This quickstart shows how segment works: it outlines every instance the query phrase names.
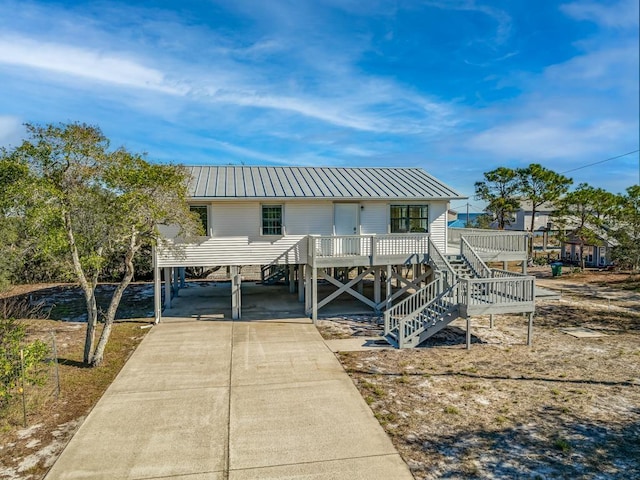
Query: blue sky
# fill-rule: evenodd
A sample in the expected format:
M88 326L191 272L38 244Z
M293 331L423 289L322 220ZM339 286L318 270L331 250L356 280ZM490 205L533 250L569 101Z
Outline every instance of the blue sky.
M511 0L498 1L466 0L366 0L94 1L0 1L0 145L16 145L25 134L21 124L78 121L99 125L115 146L123 145L155 161L200 164L347 166L419 166L465 194L473 195L473 183L496 166L520 167L535 162L561 172L639 149L639 0L595 1ZM570 173L576 183L583 181L618 193L639 180L638 153Z

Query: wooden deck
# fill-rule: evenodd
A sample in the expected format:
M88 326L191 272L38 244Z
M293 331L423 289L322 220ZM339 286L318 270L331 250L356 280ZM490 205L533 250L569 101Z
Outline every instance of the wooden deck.
M427 263L430 253L429 234L389 234L385 235L363 235L309 236L307 249L308 255L307 264L316 268L337 267L373 266Z

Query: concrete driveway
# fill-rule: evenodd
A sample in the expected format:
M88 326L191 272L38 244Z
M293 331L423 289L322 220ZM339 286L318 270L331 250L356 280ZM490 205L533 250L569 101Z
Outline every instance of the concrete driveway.
M194 480L205 479L413 479L411 474L348 376L308 319L273 320L266 322L196 321L190 318L175 319L153 327L116 379L82 425L45 479L138 479L173 478Z

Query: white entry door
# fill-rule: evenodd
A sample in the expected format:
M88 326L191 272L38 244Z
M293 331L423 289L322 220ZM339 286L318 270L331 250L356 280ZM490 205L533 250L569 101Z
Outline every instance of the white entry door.
M334 206L334 230L336 235L357 235L359 222L359 204L355 203L336 203ZM336 253L351 255L358 254L361 241L357 238L349 238L337 241L335 247Z

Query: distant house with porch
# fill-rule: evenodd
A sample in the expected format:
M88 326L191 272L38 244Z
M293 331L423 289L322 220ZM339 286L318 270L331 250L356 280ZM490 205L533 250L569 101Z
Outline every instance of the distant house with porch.
M530 231L532 216L534 216L534 232L543 232L549 227L552 222L552 214L555 208L554 203L547 202L537 207L534 215L533 211L532 204L529 200L521 200L519 207L514 214L509 223L505 226L505 230ZM495 228L497 228L497 223L495 223Z
M604 235L600 235L593 233L589 234L590 240L585 242L582 238L574 233L570 233L561 243L561 260L568 263L578 264L582 264L582 257L584 257L584 265L588 267L604 267L612 263L611 253L613 248L618 244L614 239L606 239Z
M415 346L457 317L481 313L533 312L533 277L489 269L482 260L483 251L495 260L504 246L510 256L526 255L525 240L516 234L513 238L503 235L491 239L486 235L457 236L457 251L450 255L447 222L450 202L466 198L420 168L359 168L190 166L189 203L201 218L206 235L195 240L185 241L175 237L170 228L164 230L165 238L154 250L155 302L156 321L160 320L162 312L161 274L164 269L164 308L170 308L172 294L178 283L174 273L182 267L223 266L230 270L232 318L239 319L242 313L241 270L243 266L260 266L265 280L277 274L287 280L291 294L297 293L306 313L315 321L321 308L345 292L379 313L385 313L387 340L398 346ZM322 297L318 282L335 289Z

